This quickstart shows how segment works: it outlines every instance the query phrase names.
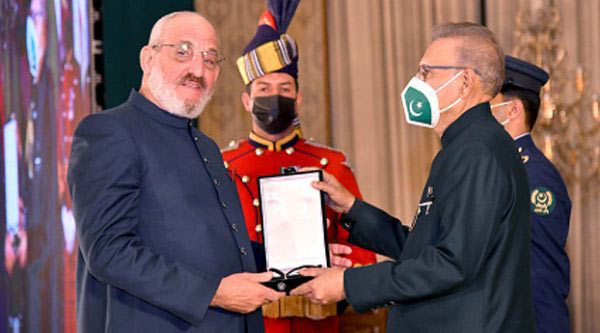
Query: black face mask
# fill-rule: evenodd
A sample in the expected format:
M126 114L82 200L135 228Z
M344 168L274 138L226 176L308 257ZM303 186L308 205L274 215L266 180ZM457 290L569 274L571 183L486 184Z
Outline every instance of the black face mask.
M259 127L263 130L270 134L278 134L290 127L297 116L295 109L295 99L286 97L279 95L270 95L272 96L256 97L254 99L252 113Z

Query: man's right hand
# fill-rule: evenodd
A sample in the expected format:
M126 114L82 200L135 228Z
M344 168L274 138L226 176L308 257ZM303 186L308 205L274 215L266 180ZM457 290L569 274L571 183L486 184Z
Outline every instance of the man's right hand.
M355 196L349 191L332 175L323 170L323 181L313 181L312 186L316 189L326 192L329 199L327 203L332 209L339 213L348 213L355 201ZM304 168L299 171L317 170L315 168Z
M266 282L272 279L272 272L265 272L263 273L239 273L230 275L222 279L212 300L210 306L223 308L230 311L242 313L249 313L254 311L263 305L268 304L277 300L285 295L285 293L277 292L270 288L264 286L259 282Z

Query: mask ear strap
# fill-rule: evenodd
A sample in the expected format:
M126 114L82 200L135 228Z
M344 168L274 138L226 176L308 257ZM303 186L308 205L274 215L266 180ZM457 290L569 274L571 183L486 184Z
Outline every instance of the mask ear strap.
M462 70L456 74L449 80L441 86L436 89L435 91L436 93L443 89L448 85L454 81L457 78L465 71L463 70Z
M513 100L509 101L498 103L491 105L490 104L490 109L492 109L500 107L511 104L514 101L511 101Z
M443 109L439 111L441 113L446 111L453 107L462 100L462 97L459 97L458 99Z

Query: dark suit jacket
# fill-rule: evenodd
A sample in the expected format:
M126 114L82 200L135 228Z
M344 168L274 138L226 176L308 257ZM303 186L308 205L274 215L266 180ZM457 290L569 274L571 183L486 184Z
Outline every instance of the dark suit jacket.
M356 310L363 311L382 306L392 306L388 316L389 332L532 332L534 328L530 281L530 236L528 206L528 185L526 173L512 140L491 115L488 102L470 109L447 128L442 137L442 149L436 156L423 192L412 231L401 225L400 221L380 210L358 200L345 218L354 222L349 241L395 259L370 266L346 270L344 278L345 290L348 301Z
M71 155L68 179L80 241L77 272L77 317L79 332L260 332L264 330L260 310L246 315L208 307L221 279L231 274L241 272L255 272L255 264L236 189L227 174L218 148L215 143L195 128L194 123L161 110L134 90L127 102L115 108L89 116L82 121L76 131Z

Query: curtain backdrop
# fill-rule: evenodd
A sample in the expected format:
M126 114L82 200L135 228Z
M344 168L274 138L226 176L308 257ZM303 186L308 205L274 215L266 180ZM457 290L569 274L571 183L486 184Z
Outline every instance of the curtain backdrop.
M222 49L227 59L222 67L213 99L200 119L200 128L223 148L232 140L242 139L248 136L251 126L250 114L244 110L241 101L241 95L245 87L235 64L238 57L242 55L243 50L255 35L257 24L261 14L266 8L266 0L221 0L217 1L195 0L196 10L212 22L220 37ZM330 143L329 104L327 92L327 47L325 22L325 2L321 0L303 0L300 5L287 32L295 39L299 46L299 79L300 91L304 97L299 112L303 130L307 137L311 137L321 143Z

